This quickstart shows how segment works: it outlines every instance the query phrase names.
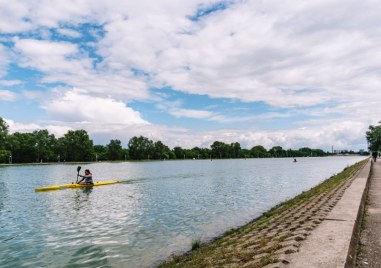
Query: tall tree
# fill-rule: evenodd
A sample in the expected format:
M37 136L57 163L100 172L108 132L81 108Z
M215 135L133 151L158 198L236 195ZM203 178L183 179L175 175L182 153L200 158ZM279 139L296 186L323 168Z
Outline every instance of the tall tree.
M206 159L210 158L210 149L206 148L203 148L195 147L190 150L193 152L194 152L194 158L199 159Z
M9 127L8 125L2 117L0 117L0 150L6 148L6 139L8 135L8 131Z
M122 160L124 156L123 155L123 150L121 145L121 141L117 139L113 140L112 139L108 145L106 145L107 155L107 159L110 160Z
M9 127L8 125L2 117L0 117L0 163L7 163L9 160L10 153L7 149L6 151L6 146L8 135L8 131Z
M280 146L275 146L273 147L269 150L269 153L274 157L282 157L286 156L286 151Z
M109 159L107 157L107 150L105 146L101 145L94 145L95 161L101 161Z
M381 125L374 125L376 126L371 125L370 124L369 129L366 133L366 138L368 142L368 149L372 151L377 151L381 150ZM381 124L381 121L378 123Z
M138 137L134 136L129 141L128 145L130 158L134 160L152 159L154 152L154 146L153 141L152 141L147 138L142 136Z
M160 141L158 141L154 143L154 159L169 159L171 154L169 149L168 146L167 146Z
M16 132L8 137L8 143L9 149L11 153L12 163L29 163L36 162L37 149L36 144L36 139L32 133L22 133Z
M231 143L230 146L230 157L233 158L237 158L241 157L241 152L242 150L240 144L237 142L233 143Z
M259 145L252 147L252 149L250 151L250 155L253 157L257 158L261 158L270 157L270 155L264 147L260 145Z
M33 132L33 135L35 139L36 153L36 161L50 161L50 162L59 160L59 156L54 151L54 150L56 146L56 140L54 135L53 134L49 134L48 130L39 130Z
M211 146L212 155L217 158L226 158L229 156L230 146L224 143L219 141L215 141Z
M89 137L85 130L77 130L75 131L69 130L64 136L58 139L57 143L58 151L60 152L61 158L66 161L90 161L94 159L94 154L93 141Z
M311 156L312 154L312 149L308 147L304 147L302 148L301 148L297 151L301 152L302 156Z
M176 159L181 159L185 158L185 151L182 147L178 146L177 146L173 148L173 152L175 156Z

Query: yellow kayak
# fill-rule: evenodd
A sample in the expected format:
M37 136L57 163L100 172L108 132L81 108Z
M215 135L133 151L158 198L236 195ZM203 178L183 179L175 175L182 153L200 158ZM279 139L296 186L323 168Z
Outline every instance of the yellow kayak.
M115 180L111 181L105 181L95 182L92 184L79 184L75 183L58 185L52 186L48 186L34 189L36 190L34 191L43 191L58 190L71 188L86 187L100 186L105 185L114 184L122 182L123 181L118 180Z

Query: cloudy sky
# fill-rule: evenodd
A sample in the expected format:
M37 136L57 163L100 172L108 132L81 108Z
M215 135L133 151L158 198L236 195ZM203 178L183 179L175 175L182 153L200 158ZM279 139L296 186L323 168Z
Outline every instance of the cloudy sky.
M375 124L381 120L381 3L373 0L312 0L308 1L238 0L225 1L197 0L141 0L137 1L97 0L38 0L18 1L0 0L0 116L8 122L11 132L31 132L37 129L47 129L59 138L69 130L85 129L96 144L106 144L112 139L120 139L125 148L131 136L142 135L154 140L159 140L171 147L178 146L189 148L196 146L208 147L214 141L239 142L244 149L263 144L268 150L273 146L296 149L307 146L326 150L337 149L366 149L365 132L370 124Z

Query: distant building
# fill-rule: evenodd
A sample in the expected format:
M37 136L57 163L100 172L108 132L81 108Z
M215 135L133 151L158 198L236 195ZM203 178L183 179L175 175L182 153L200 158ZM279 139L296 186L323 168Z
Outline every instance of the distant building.
M349 152L348 150L337 150L337 149L332 152L335 154L345 154Z

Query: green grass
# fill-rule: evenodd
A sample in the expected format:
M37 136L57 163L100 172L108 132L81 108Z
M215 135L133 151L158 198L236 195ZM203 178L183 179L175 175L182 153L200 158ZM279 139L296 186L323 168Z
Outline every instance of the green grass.
M191 249L194 250L195 250L201 247L202 243L201 242L201 238L197 238L193 240L192 241L192 245Z

